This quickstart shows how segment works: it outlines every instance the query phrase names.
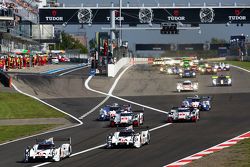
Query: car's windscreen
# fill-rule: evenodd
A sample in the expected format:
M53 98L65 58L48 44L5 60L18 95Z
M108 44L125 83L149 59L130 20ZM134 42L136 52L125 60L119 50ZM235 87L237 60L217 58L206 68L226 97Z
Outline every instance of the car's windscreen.
M39 150L43 150L50 149L54 148L56 146L53 144L39 144L38 147Z
M182 110L184 109L180 110L179 108L178 112L190 112L190 110L188 109Z
M116 111L120 109L120 107L110 107L110 111Z
M191 85L191 83L185 83L184 81L183 85Z
M125 137L132 136L133 132L120 132L119 135L119 137Z
M121 113L121 116L132 116L132 113Z

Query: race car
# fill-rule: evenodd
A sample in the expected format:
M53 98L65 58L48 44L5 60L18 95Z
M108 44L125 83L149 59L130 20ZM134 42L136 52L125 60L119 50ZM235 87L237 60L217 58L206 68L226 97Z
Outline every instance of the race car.
M116 116L115 115L117 112L126 110L127 111L131 111L131 105L127 104L123 105L119 105L118 103L112 103L114 104L104 106L104 107L100 109L100 112L98 117L97 120L102 121L109 121L110 119L110 117Z
M56 138L50 138L48 139L43 139L41 140L37 139L37 141L35 145L32 146L34 147L28 147L25 149L24 156L24 162L28 162L30 161L39 159L44 160L48 160L59 161L64 158L66 158L70 156L72 151L71 144L71 138L60 138L62 139ZM61 144L60 146L56 146L54 142L55 141L68 141L68 143Z
M198 97L200 96L196 95L192 97L188 97L183 100L181 106L184 107L189 108L187 107L192 108L197 108L202 111L209 111L211 108L211 97L209 96L204 96Z
M196 72L194 71L185 69L183 72L179 73L179 76L182 78L195 78L196 76Z
M108 135L108 136L106 139L106 148L112 148L116 146L130 146L134 147L139 148L143 145L151 143L150 142L150 134L149 130L142 131L138 133L135 132L132 126L130 126L119 130L118 130L113 134Z
M232 81L231 76L227 75L222 75L218 76L212 76L212 82L213 86L232 86Z
M189 80L185 80L187 81L179 82L177 84L177 90L178 92L185 91L197 91L198 89L198 82L193 82Z
M177 107L173 107L169 113L168 114L167 118L167 122L171 122L170 123L178 121L190 121L195 122L199 120L200 118L200 116L199 109L195 108L185 108Z
M164 66L166 67L162 67L160 68L160 72L163 72L161 73L165 72L170 75L172 74L176 75L174 74L178 74L183 71L182 68L181 68L177 66L173 66L169 67L170 66Z
M229 71L230 69L230 65L226 63L226 65L224 62L220 62L217 67L218 71Z
M142 125L144 121L144 115L143 111L137 111L136 113L131 111L125 111L123 112L117 113L115 116L111 117L110 118L110 127L119 126L126 126L133 125L134 127Z
M200 74L216 74L218 70L217 69L212 67L213 66L207 65L205 68L201 68L200 70Z

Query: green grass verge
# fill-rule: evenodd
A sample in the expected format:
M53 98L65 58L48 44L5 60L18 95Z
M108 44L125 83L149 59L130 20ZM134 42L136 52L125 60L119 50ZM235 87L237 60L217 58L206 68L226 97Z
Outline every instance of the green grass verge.
M238 143L230 148L228 148L231 154L232 154L236 155L232 157L231 158L226 160L223 165L229 167L235 167L233 166L242 167L249 167L250 165L250 139L246 139Z
M241 67L245 69L250 70L250 62L246 62L236 61L224 61L224 62L237 66Z
M57 126L59 126L54 124L47 125L43 124L45 125L16 125L4 126L0 126L0 143L1 143L12 140L23 137L35 134L48 130Z
M38 101L31 98L18 93L14 93L0 92L0 119L13 119L34 118L53 118L64 117L66 116L62 113L57 111L52 108L47 106L48 105L43 104Z

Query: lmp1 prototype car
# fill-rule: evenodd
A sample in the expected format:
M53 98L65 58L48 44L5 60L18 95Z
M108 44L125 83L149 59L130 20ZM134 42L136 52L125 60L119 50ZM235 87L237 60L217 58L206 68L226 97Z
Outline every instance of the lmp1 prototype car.
M225 75L227 76L223 75L219 75L221 76L212 76L212 82L213 86L232 86L232 81L231 76Z
M185 69L183 72L179 73L180 77L183 78L195 78L196 76L196 72L194 71Z
M60 161L62 159L70 156L72 151L71 144L71 138L60 138L62 139L56 138L48 138L50 139L42 140L38 140L37 138L37 143L32 147L28 147L25 149L24 158L24 162L28 162L30 161L39 159L44 160ZM59 146L56 146L54 142L55 140L60 141L69 141L69 143L66 143Z
M172 74L176 75L174 74L178 74L183 71L182 68L181 68L177 66L164 66L166 67L161 67L160 70L160 72L164 73L162 72L164 72L170 75Z
M131 111L124 111L119 113L118 113L114 116L110 118L110 125L111 127L118 126L126 126L133 125L134 127L142 125L144 121L144 115L143 111L137 111L136 113Z
M202 111L209 111L211 108L211 97L209 96L204 96L198 97L200 96L196 95L192 97L188 97L183 100L181 105L182 107L191 108L197 108Z
M200 70L200 74L216 74L217 72L217 68L212 67L212 66L209 65L204 68L201 68Z
M229 71L230 69L230 65L228 64L223 63L225 62L221 62L219 63L214 65L215 67L215 69L216 67L218 71Z
M125 128L124 128L115 132L114 134L110 134L107 138L106 141L107 144L106 145L107 148L112 148L116 146L132 146L138 148L139 148L143 145L151 143L150 142L150 134L149 130L138 132L140 133L137 133L134 131L132 126L130 126Z
M200 118L200 116L199 109L195 108L187 108L173 107L169 113L168 112L167 122L171 122L170 123L178 121L190 121L195 122L199 120Z
M116 112L127 110L125 111L131 111L131 105L128 104L127 106L127 104L123 105L119 105L118 103L112 103L114 104L103 106L105 107L101 108L100 113L97 119L101 121L108 121L111 119L109 118L115 116Z
M185 80L187 81L179 82L177 84L177 90L178 92L185 91L197 91L198 89L198 82L193 82L189 80Z

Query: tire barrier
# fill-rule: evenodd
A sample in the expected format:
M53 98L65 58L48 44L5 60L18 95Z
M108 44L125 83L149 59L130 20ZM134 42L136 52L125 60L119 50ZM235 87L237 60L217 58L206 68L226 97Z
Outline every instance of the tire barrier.
M11 89L12 85L12 77L10 76L5 72L0 72L0 79L2 84L6 87L10 87Z

